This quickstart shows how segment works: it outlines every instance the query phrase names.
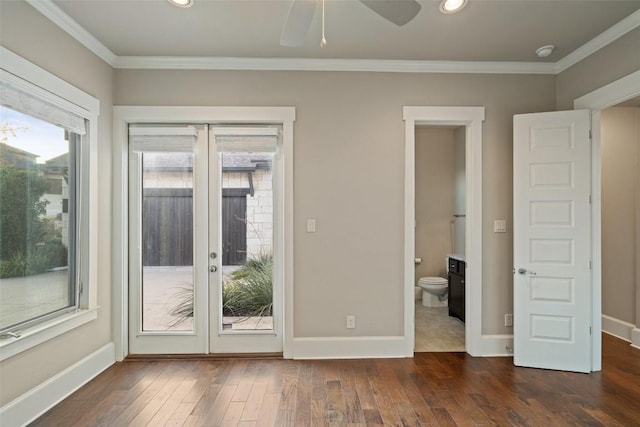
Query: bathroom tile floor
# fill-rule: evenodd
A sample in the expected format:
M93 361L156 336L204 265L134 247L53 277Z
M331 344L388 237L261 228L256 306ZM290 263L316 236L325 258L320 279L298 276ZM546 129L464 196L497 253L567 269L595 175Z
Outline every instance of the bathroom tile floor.
M439 307L435 308L423 306L420 300L416 300L415 305L415 352L465 352L465 324L455 318L448 316L448 307Z

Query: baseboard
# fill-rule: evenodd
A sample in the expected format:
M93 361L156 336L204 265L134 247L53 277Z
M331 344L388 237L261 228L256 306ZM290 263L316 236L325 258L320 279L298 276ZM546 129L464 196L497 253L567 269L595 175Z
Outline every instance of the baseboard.
M513 335L509 334L501 335L498 334L494 335L481 335L477 343L469 347L469 354L475 357L513 357Z
M109 343L76 363L15 399L0 409L0 418L2 426L24 426L36 419L110 366L115 362L115 352L113 343Z
M376 336L372 337L308 337L294 338L293 343L293 359L344 359L367 358L398 358L407 357L406 352L406 344L404 336Z
M635 328L632 330L631 337L631 342L633 347L640 349L640 328Z
M602 331L608 334L624 340L632 343L632 332L635 327L635 325L606 315L602 315Z

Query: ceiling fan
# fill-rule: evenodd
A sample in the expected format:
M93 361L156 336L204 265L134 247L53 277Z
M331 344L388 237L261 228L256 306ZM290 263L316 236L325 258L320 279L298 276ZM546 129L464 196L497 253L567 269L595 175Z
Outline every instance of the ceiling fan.
M324 9L324 4L317 0L292 0L287 18L281 34L280 45L289 47L300 46L304 43L307 33L317 9L322 5ZM415 0L360 0L358 1L382 17L398 26L402 26L411 21L418 13L421 9L421 5Z

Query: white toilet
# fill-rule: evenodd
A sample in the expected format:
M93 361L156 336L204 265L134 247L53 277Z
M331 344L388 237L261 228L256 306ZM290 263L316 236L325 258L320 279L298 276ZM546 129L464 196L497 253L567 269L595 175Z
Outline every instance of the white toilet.
M423 277L418 280L418 285L422 290L422 305L428 307L444 307L448 305L448 280L440 277Z

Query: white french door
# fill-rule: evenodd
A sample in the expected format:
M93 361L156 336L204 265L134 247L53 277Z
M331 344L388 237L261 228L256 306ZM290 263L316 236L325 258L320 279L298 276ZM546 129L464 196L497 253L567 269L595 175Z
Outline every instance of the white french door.
M280 181L278 169L281 165L278 149L279 128L226 128L225 134L236 132L232 137L217 136L207 125L187 126L130 126L129 172L129 354L231 353L282 352L282 292L281 223L278 209Z
M282 161L278 143L280 131L279 127L211 127L209 133L209 212L214 214L209 216L210 324L210 353L262 353L282 352L282 288L283 278L282 245L283 225L281 219L282 193L276 190L282 187Z
M590 192L591 184L590 159L590 115L587 110L515 115L514 121L514 363L518 366L585 372L591 371L591 314L592 296L591 273L591 221Z

